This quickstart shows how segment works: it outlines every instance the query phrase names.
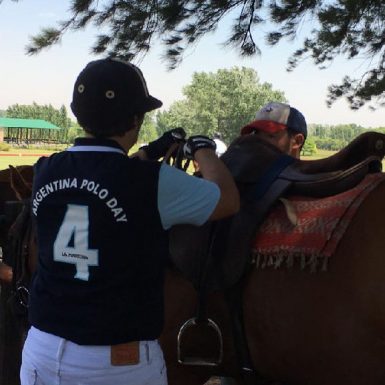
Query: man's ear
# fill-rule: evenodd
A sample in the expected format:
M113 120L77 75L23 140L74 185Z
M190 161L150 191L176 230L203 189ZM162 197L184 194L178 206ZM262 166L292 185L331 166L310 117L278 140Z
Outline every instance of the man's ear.
M140 129L141 125L143 124L144 118L145 115L143 114L135 114L134 117L134 123L136 128Z
M130 117L128 123L128 131L135 132L137 136L138 135L144 119L144 115L142 114L135 114Z
M299 133L296 134L292 136L293 142L293 146L291 146L295 149L300 149L303 145L305 141L305 138L303 134Z

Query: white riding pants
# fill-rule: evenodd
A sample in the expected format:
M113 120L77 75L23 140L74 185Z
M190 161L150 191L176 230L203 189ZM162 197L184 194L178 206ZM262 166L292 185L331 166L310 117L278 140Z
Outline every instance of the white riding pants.
M21 385L167 385L166 369L162 351L157 341L143 341L139 342L140 356L140 363L135 365L111 366L110 346L82 346L32 327L29 331L23 350L21 372Z

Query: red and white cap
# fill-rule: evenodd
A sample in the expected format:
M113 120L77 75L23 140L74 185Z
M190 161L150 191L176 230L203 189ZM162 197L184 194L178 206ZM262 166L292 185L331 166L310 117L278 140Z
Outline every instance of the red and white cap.
M303 134L306 139L307 133L307 125L304 117L301 112L287 104L276 102L270 102L258 111L254 120L241 129L241 135L247 135L259 130L272 133L281 131L288 129Z

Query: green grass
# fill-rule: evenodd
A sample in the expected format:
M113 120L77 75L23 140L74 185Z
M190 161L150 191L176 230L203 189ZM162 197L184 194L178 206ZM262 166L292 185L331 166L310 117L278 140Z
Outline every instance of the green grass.
M15 166L26 165L32 165L37 161L39 157L35 156L1 156L0 159L0 171L9 167L9 165Z
M36 156L35 154L47 155L53 154L51 153L57 152L66 148L66 146L61 146L63 147L59 149L54 151L53 150L49 150L38 148L12 148L8 151L0 151L0 170L3 170L9 167L9 165L15 166L26 165L33 165L38 160L40 156ZM136 152L139 146L135 145L130 152L131 153ZM18 156L10 155L11 154L23 154ZM34 154L29 156L27 154Z
M0 151L0 170L3 170L9 167L9 165L15 166L26 165L32 165L41 157L36 155L50 155L56 151L41 149L12 148L8 151Z
M317 150L317 152L315 155L311 156L301 156L301 159L306 160L313 160L325 158L330 156L336 153L336 151L322 150Z
M0 170L6 169L10 165L14 166L25 165L32 165L38 160L39 156L27 156L28 153L33 154L44 154L44 155L53 153L55 151L51 151L39 149L19 149L14 148L7 152L0 152ZM318 150L316 155L309 157L310 156L302 157L302 159L307 160L312 160L324 158L332 155L336 152L332 151L322 150ZM7 154L23 154L23 156L7 156ZM131 154L137 150L137 146L130 151Z

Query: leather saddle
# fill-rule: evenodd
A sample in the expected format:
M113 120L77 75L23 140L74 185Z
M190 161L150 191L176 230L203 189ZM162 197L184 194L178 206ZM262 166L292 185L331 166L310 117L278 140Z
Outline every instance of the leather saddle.
M269 211L279 198L293 194L306 196L319 197L334 195L352 188L356 185L369 173L382 171L381 161L385 154L385 134L369 132L359 136L346 147L331 157L319 160L305 161L296 159L284 154L274 146L252 135L238 137L221 157L233 176L239 189L241 198L241 209L236 215L214 222L209 222L199 227L191 225L177 225L170 230L170 257L175 266L201 291L203 285L205 290L224 289L232 286L239 281L250 261L251 244L258 228Z

